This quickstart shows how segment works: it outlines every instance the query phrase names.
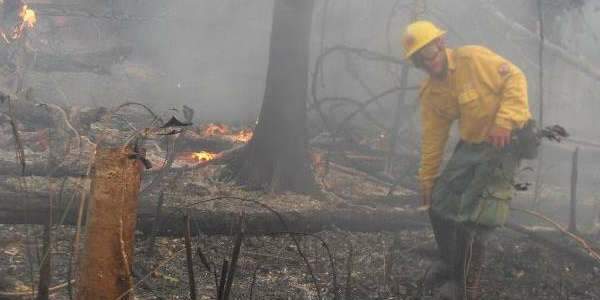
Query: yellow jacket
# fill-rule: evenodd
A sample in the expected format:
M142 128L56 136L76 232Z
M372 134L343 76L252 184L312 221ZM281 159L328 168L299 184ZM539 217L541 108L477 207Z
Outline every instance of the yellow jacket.
M526 78L520 69L504 58L481 46L465 46L454 50L446 49L448 60L448 74L445 79L441 80L430 78L423 83L420 94L422 131L421 160L419 175L423 188L431 188L438 173L452 122L457 119L461 140L472 143L480 143L486 140L489 131L494 125L509 129L521 128L531 117L528 105L527 86Z

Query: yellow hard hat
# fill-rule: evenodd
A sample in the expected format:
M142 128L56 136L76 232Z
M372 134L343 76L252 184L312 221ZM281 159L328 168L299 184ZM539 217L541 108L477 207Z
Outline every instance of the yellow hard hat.
M432 23L428 21L417 21L412 23L407 26L403 37L402 42L405 52L405 58L410 58L413 54L432 41L446 33L447 32L442 30Z

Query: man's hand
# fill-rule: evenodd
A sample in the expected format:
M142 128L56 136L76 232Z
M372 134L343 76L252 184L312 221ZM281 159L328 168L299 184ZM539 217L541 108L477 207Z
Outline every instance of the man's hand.
M488 142L493 145L497 148L502 148L510 143L511 139L511 130L497 126L494 126L488 135Z

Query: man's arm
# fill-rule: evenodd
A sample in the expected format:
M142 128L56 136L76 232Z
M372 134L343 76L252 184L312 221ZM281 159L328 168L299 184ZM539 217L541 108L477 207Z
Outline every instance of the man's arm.
M527 89L527 81L523 72L516 66L506 59L488 49L482 48L474 57L474 64L477 72L484 81L494 90L498 91L501 96L500 104L495 121L496 126L510 130L520 128L532 117L529 109Z
M525 76L519 68L506 59L487 49L482 47L475 54L473 58L474 67L480 78L493 90L500 94L500 101L494 124L488 134L488 141L495 146L501 148L510 143L511 130L521 128L531 118L531 114L529 110L527 90L527 81Z

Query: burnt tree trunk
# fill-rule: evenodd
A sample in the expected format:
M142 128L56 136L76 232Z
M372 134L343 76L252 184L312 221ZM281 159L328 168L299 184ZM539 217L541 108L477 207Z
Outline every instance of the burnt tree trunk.
M306 124L306 106L309 59L309 42L314 0L297 1L293 0L277 0L274 5L269 60L265 93L258 123L252 139L238 158L231 162L229 168L233 179L246 186L264 189L274 192L289 191L307 193L314 192L316 186L308 157L308 146Z

